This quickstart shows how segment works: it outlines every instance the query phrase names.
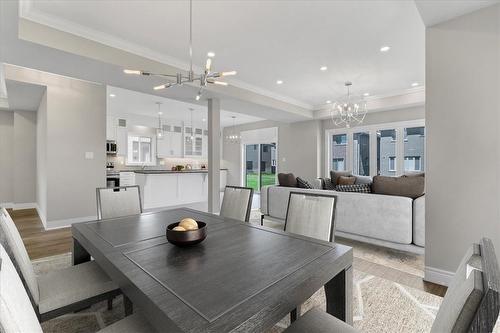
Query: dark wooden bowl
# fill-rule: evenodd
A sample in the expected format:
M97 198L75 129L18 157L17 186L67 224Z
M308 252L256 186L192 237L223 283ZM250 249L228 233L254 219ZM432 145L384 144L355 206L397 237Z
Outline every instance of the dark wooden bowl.
M169 225L166 230L166 236L168 241L173 244L179 246L188 246L197 244L201 242L206 238L207 232L206 223L198 221L196 221L199 229L195 230L185 231L177 231L171 230L180 224L180 222L173 223Z

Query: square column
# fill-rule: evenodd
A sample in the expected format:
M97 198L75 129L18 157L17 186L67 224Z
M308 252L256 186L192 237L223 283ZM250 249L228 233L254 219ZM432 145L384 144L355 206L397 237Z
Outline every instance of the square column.
M213 213L219 212L220 208L220 103L219 99L211 98L208 101L208 212Z

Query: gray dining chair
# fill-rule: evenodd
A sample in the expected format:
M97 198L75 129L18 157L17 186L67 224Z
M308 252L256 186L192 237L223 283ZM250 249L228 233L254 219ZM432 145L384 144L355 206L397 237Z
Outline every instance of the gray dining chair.
M127 186L108 188L96 188L97 209L98 220L141 214L142 212L142 207L140 189L138 185Z
M467 332L492 332L498 318L500 307L500 270L491 239L483 238L478 245L474 243L463 258L450 284L431 328L431 333L452 332L456 333ZM315 308L309 311L293 323L285 332L290 333L316 332L321 333L346 332L359 332L351 326L319 309Z
M83 309L91 305L105 300L110 301L121 293L118 287L100 268L94 261L84 263L37 276L34 271L33 267L20 235L12 219L6 210L2 209L0 213L0 232L12 255L12 259L17 265L19 274L23 279L34 309L40 321L45 321L61 315Z
M18 332L41 333L43 332L36 312L33 308L28 294L25 289L18 273L10 257L4 247L0 243L0 327L2 332ZM97 332L100 333L149 332L155 332L155 329L140 315L134 314L109 326Z
M335 209L337 200L337 196L328 194L304 193L300 192L290 192L285 222L284 231L322 240L333 242L335 229Z
M247 222L249 221L251 209L253 194L253 188L230 186L226 186L225 188L222 205L221 204L220 216L221 216Z

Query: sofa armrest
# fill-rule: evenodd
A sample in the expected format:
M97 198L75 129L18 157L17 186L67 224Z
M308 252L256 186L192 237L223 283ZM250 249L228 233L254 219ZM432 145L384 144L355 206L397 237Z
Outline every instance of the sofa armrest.
M424 195L413 200L413 244L423 247L425 246L425 195Z
M311 185L312 185L314 189L323 189L323 179L321 178L318 178L314 179Z
M260 193L260 207L261 213L265 215L269 215L268 204L268 200L269 188L278 186L276 185L266 185L262 187Z

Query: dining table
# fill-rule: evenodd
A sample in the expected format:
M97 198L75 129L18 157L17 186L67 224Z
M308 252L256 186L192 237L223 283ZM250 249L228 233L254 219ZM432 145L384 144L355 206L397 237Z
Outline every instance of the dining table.
M352 274L353 252L351 247L334 242L329 242L285 232L278 229L257 225L187 208L177 208L117 218L77 223L72 225L73 246L73 264L77 265L93 259L100 267L120 288L128 305L128 313L137 311L159 332L261 332L273 327L284 317L291 313L324 286L326 311L332 315L352 325ZM206 223L207 238L197 245L181 247L169 243L165 235L167 226L188 217Z

